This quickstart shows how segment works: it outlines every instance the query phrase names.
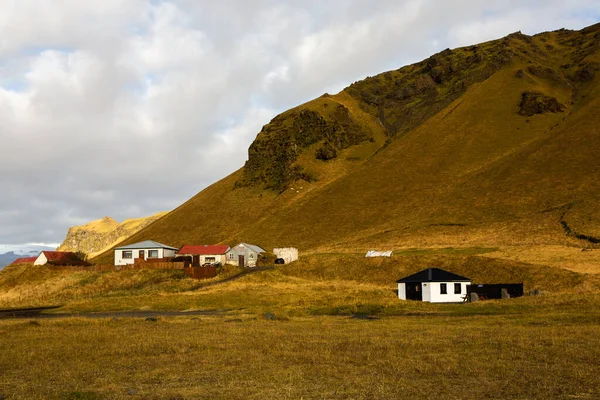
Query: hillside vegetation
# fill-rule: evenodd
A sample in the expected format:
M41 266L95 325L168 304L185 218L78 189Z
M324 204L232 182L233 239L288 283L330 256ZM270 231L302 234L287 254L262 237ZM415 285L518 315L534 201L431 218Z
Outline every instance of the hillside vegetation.
M257 243L263 247L294 246L305 252L342 251L362 251L371 248L395 249L426 246L570 245L593 247L600 242L600 213L596 205L600 190L600 168L597 151L600 146L600 24L578 31L561 30L530 36L516 33L495 41L441 52L419 63L358 81L338 94L322 96L279 115L264 127L250 148L245 167L209 187L161 219L121 243L125 244L150 239L176 246L186 243ZM109 262L112 256L108 251L96 261Z

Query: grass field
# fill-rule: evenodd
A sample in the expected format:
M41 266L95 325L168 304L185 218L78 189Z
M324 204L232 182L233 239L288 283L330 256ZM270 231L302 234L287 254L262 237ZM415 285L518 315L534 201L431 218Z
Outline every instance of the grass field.
M161 318L155 322L132 318L93 320L74 318L33 322L21 320L0 321L1 354L0 361L0 393L10 399L290 399L313 399L334 398L355 399L428 398L451 399L489 398L494 399L520 398L524 399L595 398L600 397L600 376L597 361L600 354L600 296L594 295L551 296L491 302L484 305L411 305L412 313L404 316L384 316L379 320L358 320L343 316L298 316L269 320L253 313L237 312L230 316Z
M574 272L561 267L491 257L510 253L508 249L469 248L463 249L409 249L389 259L365 259L362 254L312 254L295 263L242 277L238 280L209 286L174 271L149 270L101 273L50 271L39 268L16 267L0 273L0 307L63 304L58 313L127 310L230 310L221 316L159 317L157 321L127 317L92 319L71 317L33 320L0 320L0 395L8 399L315 399L332 398L355 399L469 399L473 398L518 399L591 399L600 397L600 294L597 274ZM394 280L427 266L439 266L481 281L524 281L526 289L541 288L543 296L464 304L432 304L397 300ZM367 315L377 319L358 319Z

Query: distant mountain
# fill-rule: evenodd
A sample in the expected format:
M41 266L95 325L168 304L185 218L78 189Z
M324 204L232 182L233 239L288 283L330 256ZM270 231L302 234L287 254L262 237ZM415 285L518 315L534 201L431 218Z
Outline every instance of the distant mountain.
M336 95L325 95L283 113L264 126L249 149L248 160L243 168L209 187L161 219L119 244L151 239L170 245L249 242L268 248L291 245L307 251L326 251L430 245L521 244L575 244L592 246L600 242L600 212L596 204L600 194L600 172L598 161L600 136L600 23L579 31L561 30L528 36L518 32L501 39L438 53L423 61L356 82ZM109 251L98 259L108 261L112 255Z
M91 257L111 247L115 244L127 238L167 214L165 211L148 217L124 220L121 224L110 217L105 217L101 219L93 221L87 224L70 228L64 241L58 248L59 251L82 251L86 253Z
M1 269L7 265L11 264L12 262L21 257L24 257L21 255L16 254L12 251L2 254L0 254L0 269Z

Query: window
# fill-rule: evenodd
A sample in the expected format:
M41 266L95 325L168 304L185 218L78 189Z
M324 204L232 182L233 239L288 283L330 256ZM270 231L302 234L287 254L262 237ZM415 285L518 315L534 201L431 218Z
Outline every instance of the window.
M148 250L148 258L158 258L158 250Z
M215 257L205 257L205 263L213 263L217 260L216 259Z
M445 283L441 283L440 286L440 294L447 294L447 284Z
M229 259L232 260L234 259L234 254L235 253L231 252L229 254Z
M454 286L454 293L457 294L461 294L462 292L462 287L461 283L455 283Z
M254 254L252 253L250 253L249 256L250 259L253 259L254 258Z
M131 259L132 257L132 251L122 251L122 258L125 259Z

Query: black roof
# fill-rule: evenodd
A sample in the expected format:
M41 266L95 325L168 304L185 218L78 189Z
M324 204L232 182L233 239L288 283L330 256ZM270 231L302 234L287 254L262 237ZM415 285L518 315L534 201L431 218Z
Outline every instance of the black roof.
M462 276L437 268L429 268L403 278L397 281L397 283L403 283L426 282L441 282L464 281L471 281L471 279Z

